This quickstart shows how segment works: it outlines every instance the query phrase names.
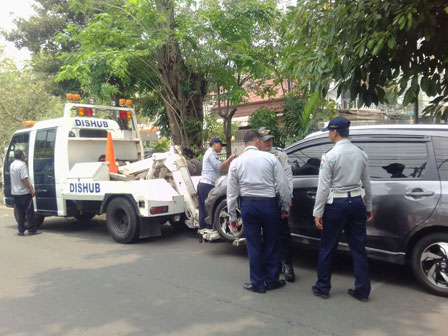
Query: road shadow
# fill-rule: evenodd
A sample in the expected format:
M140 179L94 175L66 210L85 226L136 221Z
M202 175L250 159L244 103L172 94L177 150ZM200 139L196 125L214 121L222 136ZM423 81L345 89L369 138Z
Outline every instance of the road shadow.
M294 263L299 281L280 290L261 295L250 293L242 289L241 284L249 278L246 247L234 247L227 243L211 243L199 244L194 230L176 231L168 225L163 225L161 237L145 239L130 245L117 245L112 241L101 219L86 223L66 222L60 219L50 219L41 230L49 233L60 234L77 239L62 239L59 244L72 244L72 250L78 248L91 249L82 254L84 260L74 261L69 249L64 262L64 250L57 250L52 245L49 254L54 253L55 266L51 265L44 271L31 271L24 281L31 287L27 294L12 296L4 295L0 302L0 335L153 335L160 336L201 335L307 335L445 335L448 325L444 317L448 311L447 299L427 294L416 285L407 267L370 260L371 278L376 287L369 304L363 304L348 297L345 292L353 282L351 256L340 252L335 259L332 296L327 302L311 295L310 288L315 280L317 250L294 244ZM27 256L24 250L24 258L39 258L39 256ZM7 270L2 269L3 277L8 278ZM44 244L40 249L49 250ZM33 242L38 245L39 237Z
M364 305L347 298L324 301L299 291L300 286L288 285L287 289L263 295L248 293L231 285L233 276L228 271L241 273L248 266L240 249L229 249L230 254L222 258L222 267L218 266L211 272L203 267L216 262L213 254L207 254L208 250L225 245L187 245L193 250L203 252L202 259L182 258L181 252L164 248L164 252L153 259L149 252L156 253L154 246L142 244L134 246L131 253L137 254L137 258L129 262L91 268L68 268L58 267L34 274L28 281L34 286L30 295L0 300L0 335L154 335L158 336L203 335L360 335L438 335L440 325L429 326L424 315L413 315L415 309L423 308L426 314L437 314L442 308L443 300L421 295L426 301L423 307L408 307L409 303L401 292L391 299ZM338 257L337 272L350 272L343 257ZM109 257L114 258L126 251L116 249ZM241 265L235 257L243 259ZM298 250L302 257L304 251ZM306 262L304 267L310 267Z

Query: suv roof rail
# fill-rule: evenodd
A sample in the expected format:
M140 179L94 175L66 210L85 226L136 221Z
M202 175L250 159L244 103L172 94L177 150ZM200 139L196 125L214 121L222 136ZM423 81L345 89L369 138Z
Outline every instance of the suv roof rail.
M367 130L371 129L373 130L384 129L407 130L439 130L448 131L448 124L377 124L375 125L353 126L349 130ZM324 133L321 131L317 131L306 136L305 139Z

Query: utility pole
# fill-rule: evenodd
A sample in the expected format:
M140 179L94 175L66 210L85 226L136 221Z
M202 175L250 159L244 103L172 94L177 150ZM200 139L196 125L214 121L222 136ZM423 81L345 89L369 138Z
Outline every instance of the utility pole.
M415 102L414 103L414 124L418 124L419 122L419 106L418 97L417 97Z

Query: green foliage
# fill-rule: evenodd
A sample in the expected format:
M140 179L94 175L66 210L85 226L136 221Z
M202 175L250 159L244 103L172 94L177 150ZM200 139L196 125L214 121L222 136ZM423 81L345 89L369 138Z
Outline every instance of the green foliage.
M217 120L216 112L211 112L204 116L203 137L203 141L207 143L209 141L213 138L217 137L221 139L225 139L226 137L223 127L223 123ZM238 123L232 123L231 128L231 135L233 136L239 127Z
M22 122L26 120L43 120L61 116L63 112L63 101L49 93L49 83L40 79L38 75L29 68L25 68L21 70L16 67L12 60L4 57L2 49L0 49L0 95L2 98L0 102L0 118L2 121L0 124L0 157L3 157L3 151L7 145L14 131L23 127Z
M271 130L271 132L274 137L273 141L274 145L280 147L284 147L285 138L282 133L279 127L278 119L275 112L265 107L262 107L254 111L249 120L249 124L252 129L256 130L263 126Z
M428 112L448 119L446 108L448 100L448 49L440 46L448 46L448 35L444 33L448 28L447 4L445 0L420 0L398 1L369 0L361 1L344 0L333 2L326 0L315 0L313 1L300 1L296 9L290 11L288 19L284 21L282 35L287 44L283 54L287 56L285 66L304 86L303 90L320 91L324 96L329 81L334 80L338 85L338 94L349 91L351 99L359 98L360 102L368 106L373 103L387 102L384 88L393 83L398 83L400 88L399 94L404 94L404 105L412 103L418 99L418 94L421 90L431 97L435 97Z
M248 0L244 1L232 0L210 0L203 1L199 15L203 24L201 28L203 38L208 42L204 44L203 52L205 64L207 64L208 80L211 90L217 94L218 115L225 120L223 124L224 130L228 144L226 151L229 156L231 152L230 141L232 135L231 128L226 127L231 121L237 106L245 101L248 97L249 83L270 78L271 72L268 66L272 59L273 51L271 47L272 33L271 25L278 13L276 9L276 1L268 0Z
M152 142L150 145L150 150L151 148L152 153L161 153L169 151L170 147L170 140L166 138L163 138L156 142Z
M164 108L157 111L153 116L166 135L170 133L175 143L182 146L187 156L194 156L201 145L201 126L203 115L203 107L202 100L206 92L204 80L204 62L200 59L196 63L199 35L190 35L201 21L195 20L194 1L140 0L127 1L115 0L71 0L82 12L95 12L90 22L82 28L70 25L56 39L62 43L67 39L78 46L74 52L65 53L63 57L64 64L56 80L78 79L87 94L96 96L103 100L115 99L121 96L143 99L148 95L157 94ZM169 125L170 131L165 131Z
M207 91L222 92L221 100L235 106L243 102L247 96L246 85L249 81L271 77L267 65L273 60L271 26L277 14L276 1L272 0L103 0L37 0L39 6L34 17L29 20L22 20L10 37L16 44L30 47L34 54L35 66L54 75L55 69L61 68L56 78L60 84L78 83L84 96L96 96L98 101L107 102L120 96L133 97L136 102L157 94L163 107L152 109L151 115L165 131L168 125L174 142L193 152L200 147L203 117L202 100ZM231 125L232 115L228 114L224 126ZM226 137L231 138L231 127L226 127ZM149 110L145 109L142 114L146 116Z
M309 116L305 116L304 111L307 101L305 98L293 95L288 95L285 99L283 103L283 107L284 109L283 114L284 132L286 133L288 138L297 138L301 136L309 129L311 124Z
M318 123L325 120L331 119L336 113L336 103L320 98L317 91L310 96L304 97L291 94L286 97L283 104L283 122L284 126L281 131L285 139L285 145L288 145L302 139L309 134L318 130Z
M154 125L158 127L161 136L168 138L172 135L171 134L168 117L162 100L159 94L154 91L149 91L143 94L141 98L136 100L136 110L139 110L141 118L149 119L149 121L155 121Z
M73 51L76 45L66 37L63 41L56 41L54 38L59 32L64 31L67 25L77 26L83 26L89 19L88 13L83 13L70 7L71 1L67 0L34 0L33 10L36 13L27 19L20 18L15 21L16 25L16 29L4 34L6 39L14 43L18 49L27 48L31 51L32 57L32 66L36 76L47 82L47 86L52 90L53 94L64 96L68 92L75 92L79 90L79 83L76 79L72 80L65 80L59 83L53 82L56 75L63 63L59 58L63 53Z

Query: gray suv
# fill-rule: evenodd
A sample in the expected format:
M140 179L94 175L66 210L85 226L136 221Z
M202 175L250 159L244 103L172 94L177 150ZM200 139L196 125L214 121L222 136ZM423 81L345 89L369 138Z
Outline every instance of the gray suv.
M369 157L369 165L373 195L373 206L374 218L367 226L367 252L369 257L399 264L410 263L417 280L428 290L439 295L448 296L448 125L379 125L354 127L350 127L350 140L365 151ZM312 213L317 188L320 157L332 147L326 132L317 132L290 146L286 150L294 177L294 197L289 222L293 239L304 244L318 246L320 239L320 231L315 228ZM226 178L222 177L210 193L206 203L208 214L206 221L213 224L224 239L231 241L244 235L242 224L238 233L234 233L229 229L225 196L226 190ZM338 249L348 251L348 246L342 234Z

